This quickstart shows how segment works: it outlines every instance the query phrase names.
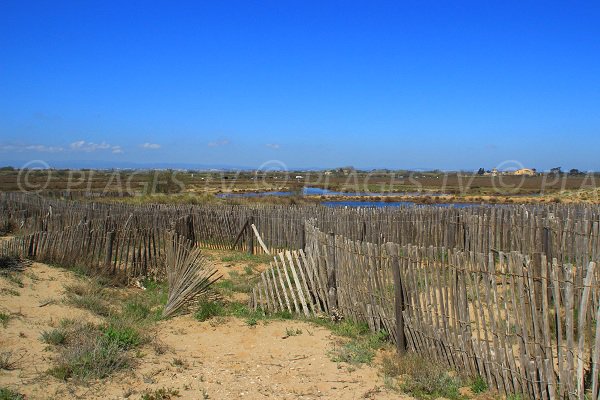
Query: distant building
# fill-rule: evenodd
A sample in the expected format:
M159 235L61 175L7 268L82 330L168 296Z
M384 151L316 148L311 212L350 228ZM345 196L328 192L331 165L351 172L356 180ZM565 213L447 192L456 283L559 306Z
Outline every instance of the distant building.
M518 170L517 170L512 174L519 176L535 176L536 174L536 170L534 169L527 168L523 168Z

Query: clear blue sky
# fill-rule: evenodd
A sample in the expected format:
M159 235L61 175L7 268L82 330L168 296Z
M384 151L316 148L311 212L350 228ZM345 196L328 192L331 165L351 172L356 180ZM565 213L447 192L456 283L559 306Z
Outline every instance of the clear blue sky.
M465 169L490 168L512 158L528 166L546 169L556 166L600 170L600 7L599 1L443 1L338 2L245 1L139 2L45 1L35 2L3 0L0 4L0 165L5 160L98 160L114 162L163 162L257 166L269 160L279 160L292 167L327 167L347 165L365 167Z

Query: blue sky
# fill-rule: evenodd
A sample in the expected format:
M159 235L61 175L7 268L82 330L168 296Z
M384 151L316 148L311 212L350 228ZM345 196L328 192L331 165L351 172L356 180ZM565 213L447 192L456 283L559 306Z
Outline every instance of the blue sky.
M371 2L249 1L137 2L47 1L33 2L4 0L0 5L0 161L42 159L48 162L94 160L106 162L224 164L255 167L274 159L293 167L330 167L348 165L364 167L466 169L491 168L509 159L541 170L557 166L600 171L600 2L534 1L409 1Z

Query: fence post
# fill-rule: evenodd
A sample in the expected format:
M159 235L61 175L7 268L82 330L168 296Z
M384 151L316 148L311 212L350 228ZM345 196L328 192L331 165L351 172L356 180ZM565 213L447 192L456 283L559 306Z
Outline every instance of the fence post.
M549 227L545 226L543 229L542 234L542 252L545 253L547 259L551 260L552 256L550 246L550 231Z
M402 280L400 270L400 266L398 254L398 245L393 243L387 243L386 248L391 260L391 265L394 284L395 302L396 332L396 346L398 354L402 354L405 353L407 348L406 343L406 339L404 329L404 317L403 319L404 302Z
M107 236L106 252L105 259L105 268L109 268L111 264L113 248L114 232L110 231Z
M326 265L327 275L327 283L328 297L330 308L337 308L337 297L336 274L335 244L335 236L333 232L329 232L327 236L327 261Z
M254 254L254 234L251 228L249 227L254 223L254 219L251 215L248 220L248 223L246 228L248 233L248 246L247 250L249 254Z

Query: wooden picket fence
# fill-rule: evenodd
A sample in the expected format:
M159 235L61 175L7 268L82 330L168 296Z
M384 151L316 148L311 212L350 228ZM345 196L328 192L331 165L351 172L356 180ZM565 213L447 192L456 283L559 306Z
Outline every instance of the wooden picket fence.
M164 249L167 233L173 231L196 244L214 248L263 252L255 242L259 237L274 257L272 268L264 272L252 296L252 306L269 312L286 311L306 315L341 313L345 317L368 324L373 331L386 330L400 351L413 351L445 362L450 366L481 376L493 387L504 393L520 393L532 398L599 398L600 336L600 207L577 205L510 206L466 208L420 207L385 209L338 209L316 206L133 205L67 201L19 193L1 193L0 198L0 224L16 229L16 237L0 242L0 255L12 255L48 262L78 265L125 278L164 275Z
M140 205L84 202L42 197L24 193L0 193L0 211L19 227L21 233L62 230L77 224L84 219L88 221L103 220L109 215L119 223L125 223L131 214L141 227L150 226L169 230L175 220L186 217L191 218L195 241L207 247L221 249L248 248L251 235L244 232L241 242L236 240L245 225L253 222L270 252L304 248L306 242L304 222L314 218L323 232L333 232L349 239L378 244L390 242L402 245L410 244L461 249L465 251L486 252L492 250L508 252L515 251L528 255L543 252L549 259L556 258L560 261L579 263L585 259L597 261L600 256L600 208L596 206L548 204L544 205L505 205L462 208L427 206L420 207L366 208L331 208L320 206L294 206L260 205L237 206L219 205L172 205L158 204ZM261 253L261 247L253 246L252 251Z
M92 272L112 276L123 281L133 278L147 277L160 278L164 277L164 252L167 236L165 231L154 229L117 229L108 222L102 227L91 228L90 224L82 224L60 231L47 232L43 231L15 237L0 242L0 256L7 256L24 258L54 264L79 267Z
M380 245L350 240L341 236L325 234L309 223L306 231L307 245L305 251L287 252L275 256L271 268L263 272L251 298L251 306L270 312L285 310L307 316L331 312L334 308L346 318L368 324L373 331L386 331L401 351L409 350L446 363L453 368L483 377L491 387L504 394L520 394L537 399L577 398L598 398L600 366L600 288L596 263L570 264L548 259L541 252L531 258L518 252L497 252L481 253L432 246L426 247L388 243ZM580 286L575 284L579 269L584 281Z

